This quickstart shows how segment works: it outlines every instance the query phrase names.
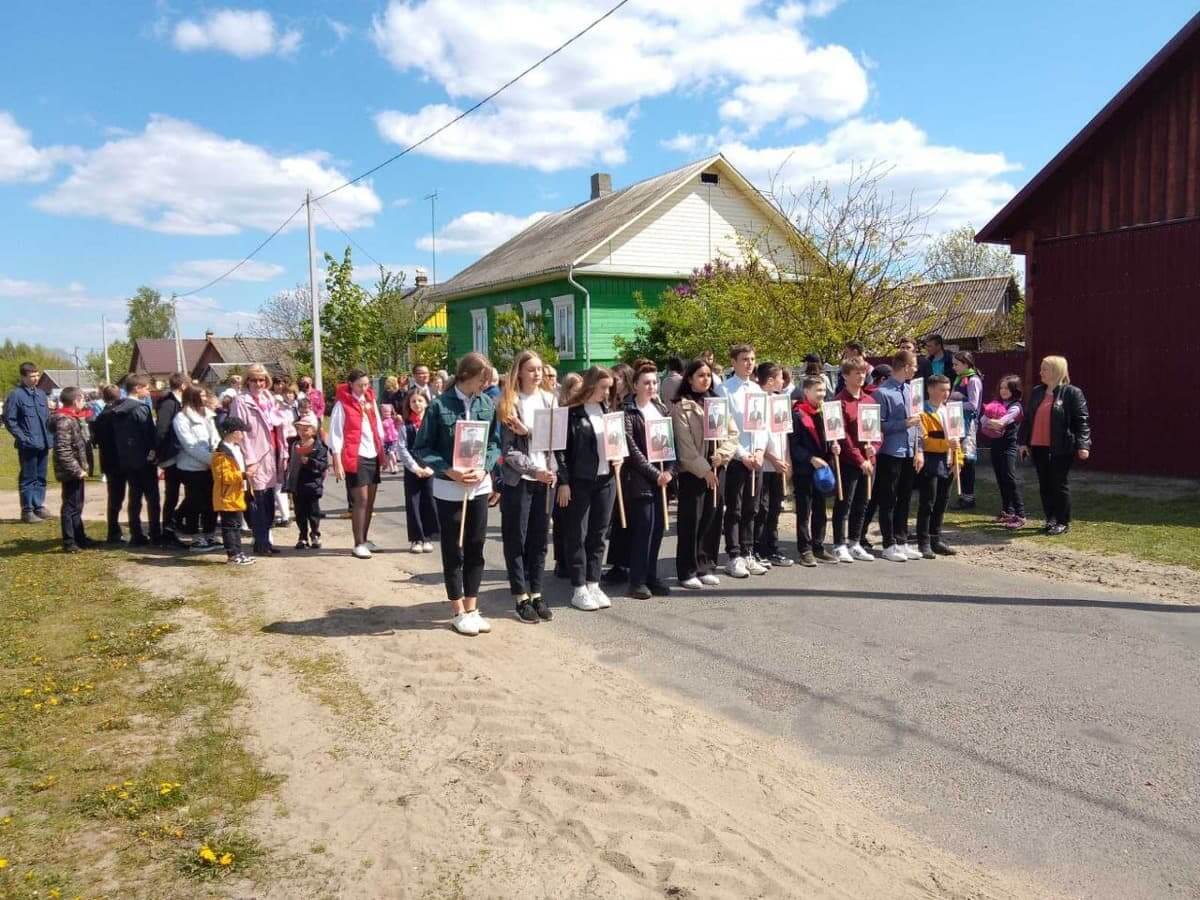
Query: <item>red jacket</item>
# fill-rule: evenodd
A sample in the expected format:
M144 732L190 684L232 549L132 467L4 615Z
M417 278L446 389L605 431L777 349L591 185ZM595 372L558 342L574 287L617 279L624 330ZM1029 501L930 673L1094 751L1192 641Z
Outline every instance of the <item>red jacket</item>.
M356 474L359 459L358 452L360 446L364 409L370 423L376 449L376 459L381 465L384 458L384 453L380 425L375 412L375 395L368 387L361 403L352 394L347 384L338 384L335 400L342 406L344 416L343 441L340 456L344 472L348 474Z
M859 406L863 403L873 404L877 403L864 388L861 397L856 399L850 395L845 388L834 397L842 403L846 437L841 443L842 447L842 457L844 461L860 468L865 459L862 444L859 440ZM873 442L873 446L878 450L879 442Z

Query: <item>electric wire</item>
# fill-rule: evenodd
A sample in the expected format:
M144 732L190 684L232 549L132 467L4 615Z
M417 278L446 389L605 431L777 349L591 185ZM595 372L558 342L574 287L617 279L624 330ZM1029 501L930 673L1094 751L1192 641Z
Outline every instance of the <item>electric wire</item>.
M304 207L303 202L269 235L247 255L224 273L203 285L189 291L178 293L174 297L181 298L187 297L208 289L231 275L252 259L276 237L299 213Z
M334 227L355 247L379 267L386 269L387 267L371 254L344 229L343 229L327 210L315 199L313 201L320 210Z

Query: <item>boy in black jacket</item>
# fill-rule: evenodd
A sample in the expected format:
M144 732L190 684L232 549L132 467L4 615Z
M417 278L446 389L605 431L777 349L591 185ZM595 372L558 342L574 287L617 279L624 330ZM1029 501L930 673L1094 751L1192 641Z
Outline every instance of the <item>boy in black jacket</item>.
M804 398L793 405L793 433L789 436L796 506L798 548L800 552L800 564L807 567L815 567L818 559L829 562L835 561L823 546L827 520L826 496L816 485L816 471L829 466L832 453L836 453L841 449L836 441L831 446L825 438L825 426L821 411L826 392L826 384L823 376L814 374L804 377L801 388Z
M120 469L129 482L129 500L130 546L140 546L160 542L162 536L160 520L161 511L156 462L157 436L149 402L150 396L149 383L144 376L133 376L127 380L127 397L112 409L112 435ZM149 522L149 540L142 529L141 514L143 499L146 503Z
M320 522L320 499L323 494L323 483L330 461L329 450L319 436L319 425L313 413L308 413L296 422L297 437L290 444L290 455L283 489L293 496L295 519L300 531L296 549L321 548Z

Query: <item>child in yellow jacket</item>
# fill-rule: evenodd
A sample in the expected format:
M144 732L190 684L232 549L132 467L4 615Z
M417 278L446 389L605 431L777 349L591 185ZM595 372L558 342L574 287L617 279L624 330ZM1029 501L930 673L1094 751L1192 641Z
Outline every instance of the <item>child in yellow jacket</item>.
M253 564L256 558L243 554L241 544L241 532L242 516L247 508L247 469L241 447L247 427L241 419L229 415L220 423L219 430L222 439L217 449L213 452L211 466L213 478L213 507L219 517L223 543L229 565L243 566Z
M921 445L924 462L916 477L918 493L917 533L919 551L925 559L935 559L937 555L955 555L956 551L945 543L941 536L942 524L949 497L949 486L955 467L962 467L963 452L957 440L947 438L942 410L950 394L951 385L947 376L935 375L926 379L927 401L921 414Z

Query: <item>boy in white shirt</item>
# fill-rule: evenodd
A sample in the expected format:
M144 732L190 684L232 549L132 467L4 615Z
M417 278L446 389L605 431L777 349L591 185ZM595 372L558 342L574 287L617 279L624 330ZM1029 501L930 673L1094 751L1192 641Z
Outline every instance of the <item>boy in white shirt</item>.
M727 467L724 496L725 509L723 523L728 561L726 571L733 578L746 578L749 574L762 575L768 570L753 558L753 538L757 490L756 482L760 481L767 442L767 431L748 432L745 427L745 403L747 395L766 395L753 380L756 359L754 346L745 343L732 346L729 353L735 373L716 387L716 393L729 399L729 413L739 431L739 445L734 458Z

